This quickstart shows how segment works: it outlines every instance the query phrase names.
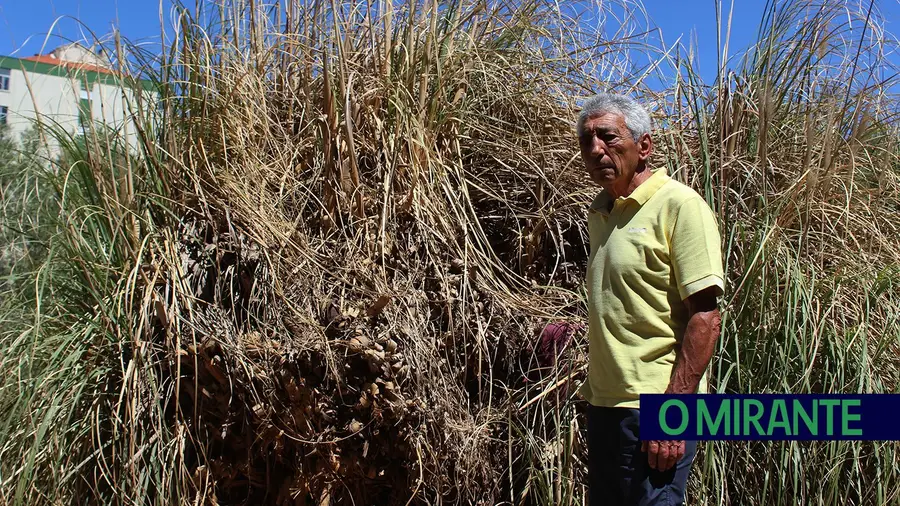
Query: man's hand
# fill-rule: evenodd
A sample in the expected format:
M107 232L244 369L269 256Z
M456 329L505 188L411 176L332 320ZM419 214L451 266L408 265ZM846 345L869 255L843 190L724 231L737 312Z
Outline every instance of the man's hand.
M642 441L642 452L648 453L648 461L651 468L659 471L664 472L674 467L679 460L684 456L686 450L684 440L677 441Z
M717 306L716 295L716 288L710 287L688 297L685 302L690 316L681 346L676 349L676 359L671 380L665 393L670 394L696 394L702 376L714 352L716 341L719 337L721 317ZM653 469L663 472L673 467L685 454L685 441L642 441L642 451L647 453L649 466Z

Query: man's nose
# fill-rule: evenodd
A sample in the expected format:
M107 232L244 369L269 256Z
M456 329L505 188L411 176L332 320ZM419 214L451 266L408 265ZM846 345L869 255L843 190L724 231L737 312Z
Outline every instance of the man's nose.
M590 151L592 155L598 157L602 157L605 153L605 147L600 139L594 138L591 144L591 151Z

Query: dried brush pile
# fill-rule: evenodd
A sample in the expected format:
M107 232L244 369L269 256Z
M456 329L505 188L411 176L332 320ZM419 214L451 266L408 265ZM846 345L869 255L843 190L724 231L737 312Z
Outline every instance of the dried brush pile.
M554 351L534 338L550 321L584 322L585 207L595 193L582 173L573 130L577 99L601 88L631 89L655 68L675 63L674 89L647 97L661 121L656 163L700 190L722 217L732 291L726 307L726 332L714 375L721 390L783 391L786 378L803 391L846 390L876 369L875 392L896 387L898 363L885 355L900 327L890 308L899 307L898 247L886 240L895 228L889 209L898 202L897 146L884 96L862 86L851 97L870 106L867 126L848 140L840 132L860 118L836 99L834 75L810 73L806 98L780 92L797 85L780 72L806 53L779 52L778 47L816 47L814 34L794 31L803 1L773 17L769 51L711 92L665 53L647 70L622 59L636 39L624 31L607 41L548 2L469 2L212 4L178 10L176 39L154 67L164 107L137 100L139 154L125 154L105 131L92 129L78 142L57 131L67 157L51 173L18 180L17 195L49 192L47 217L19 228L39 246L31 282L14 284L20 305L1 299L3 367L2 387L0 503L71 502L73 497L105 504L576 504L582 499L585 467L576 388L585 371L584 332L559 333ZM842 467L852 447L807 447L788 477L765 469L734 477L726 471L766 457L773 447L707 445L692 486L702 502L766 503L767 494L811 502L828 494L847 503L867 503L878 480L881 501L900 490L890 474L889 445L874 447L855 470ZM835 243L863 245L866 263L836 249ZM864 295L879 286L886 305L875 308ZM833 122L819 129L812 116L830 110ZM845 282L837 275L838 263L861 277ZM820 57L842 50L836 33ZM874 369L858 359L869 341ZM808 476L832 484L811 492ZM856 219L875 224L864 238ZM7 223L16 205L4 200ZM835 222L830 241L820 228ZM810 173L830 182L810 184ZM885 330L879 341L870 322ZM861 341L845 339L854 328Z
M367 12L360 5L334 17L328 9L285 5L287 22L279 34L261 18L244 32L249 38L213 41L196 33L184 36L191 57L168 69L191 99L178 102L171 114L194 121L169 121L165 141L190 170L174 177L192 182L197 201L179 209L186 225L160 252L152 342L163 345L151 360L160 365L160 382L173 384L169 422L181 423L190 443L178 460L195 475L197 493L224 503L304 504L313 498L321 504L405 504L408 500L495 504L511 489L506 472L510 439L504 434L528 374L527 348L545 316L576 306L577 294L548 285L579 286L587 254L579 223L588 190L572 160L571 109L547 91L561 86L536 44L542 38L515 9L416 6L423 10Z
M130 170L137 161L122 155L111 178L94 185L101 195L89 200L123 221L101 224L117 241L126 278L109 279L95 299L114 297L121 312L113 347L101 348L123 365L104 374L113 419L94 428L97 455L128 460L111 464L88 457L83 475L109 478L91 486L96 497L120 497L126 487L159 502L165 498L213 504L393 504L434 502L495 504L526 482L531 462L520 458L523 442L510 435L512 425L545 426L542 420L524 420L517 405L559 381L541 377L531 345L548 316L576 313L587 252L580 222L591 191L573 164L572 108L560 101L567 77L549 61L560 48L540 47L552 13L542 4L521 11L507 7L415 5L367 12L362 5L333 9L317 4L284 4L283 26L254 6L230 6L240 11L222 13L218 29L201 30L201 21L183 14L178 46L160 71L165 110L157 125L141 124L137 135L160 140L143 144L147 174ZM97 161L88 141L74 161L87 184ZM133 179L133 190L117 201L132 204L124 214L109 197L120 177ZM555 492L571 495L576 483L570 478Z

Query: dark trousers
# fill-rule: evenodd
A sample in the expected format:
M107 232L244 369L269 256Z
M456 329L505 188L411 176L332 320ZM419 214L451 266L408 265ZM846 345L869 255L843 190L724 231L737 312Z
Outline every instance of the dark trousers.
M686 485L692 462L696 452L697 441L687 441L684 457L672 468L663 473L649 467L647 455L641 449L639 418L639 410L626 408L608 408L589 405L588 412L589 506L674 506L684 504Z

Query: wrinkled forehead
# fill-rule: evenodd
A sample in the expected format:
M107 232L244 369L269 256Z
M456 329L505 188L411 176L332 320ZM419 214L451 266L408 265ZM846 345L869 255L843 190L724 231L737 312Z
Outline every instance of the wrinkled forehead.
M594 113L588 116L583 123L583 131L602 131L623 132L627 130L627 127L624 116L620 113L611 111Z

